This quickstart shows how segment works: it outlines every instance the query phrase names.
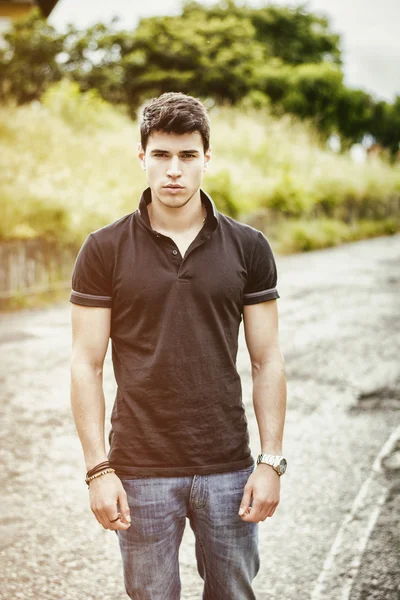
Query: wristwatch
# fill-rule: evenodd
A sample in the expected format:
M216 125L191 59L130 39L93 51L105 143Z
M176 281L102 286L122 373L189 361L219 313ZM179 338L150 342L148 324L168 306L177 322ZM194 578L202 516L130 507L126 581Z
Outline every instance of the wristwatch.
M267 464L273 467L273 468L278 474L280 476L284 474L287 468L287 460L283 456L264 454L260 454L257 458L257 465L261 463Z

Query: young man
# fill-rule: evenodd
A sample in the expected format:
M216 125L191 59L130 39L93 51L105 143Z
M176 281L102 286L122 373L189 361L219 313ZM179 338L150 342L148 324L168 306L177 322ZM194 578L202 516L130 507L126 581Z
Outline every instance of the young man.
M169 93L152 100L142 113L139 158L150 185L143 193L136 211L89 235L78 256L73 274L72 309L73 343L71 398L73 414L85 456L91 508L102 527L118 532L128 597L139 600L177 600L180 596L178 552L187 517L195 534L197 566L204 583L204 600L249 600L255 598L250 584L259 570L258 523L273 515L280 498L280 478L287 465L281 454L286 398L284 363L278 340L277 275L272 249L263 233L218 212L211 198L199 188L210 158L209 123L205 108L197 99L178 93ZM256 468L250 452L247 426L236 363L239 327L242 317L252 366L254 407L261 440L261 451ZM105 405L102 384L103 363L110 336L114 369L118 388L111 419L110 450L107 457L104 436Z

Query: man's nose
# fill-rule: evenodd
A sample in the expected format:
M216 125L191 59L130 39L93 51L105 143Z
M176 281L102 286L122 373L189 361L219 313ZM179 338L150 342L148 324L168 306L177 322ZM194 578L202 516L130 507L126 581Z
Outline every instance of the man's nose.
M168 166L167 174L172 177L177 177L181 175L181 171L180 162L178 157L172 157L170 162Z

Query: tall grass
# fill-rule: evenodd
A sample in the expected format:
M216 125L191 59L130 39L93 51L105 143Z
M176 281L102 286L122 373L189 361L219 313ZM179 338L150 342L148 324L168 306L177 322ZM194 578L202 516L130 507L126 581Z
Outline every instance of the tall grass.
M394 232L398 229L400 198L400 168L375 159L364 165L353 164L347 155L336 155L325 149L312 129L289 118L274 119L266 112L224 108L211 110L213 161L202 185L214 198L220 210L263 227L266 232L277 236L282 251L302 250L317 245L330 245L333 240L354 239L348 235L365 236ZM1 204L0 239L42 237L79 245L87 233L135 209L141 192L147 184L137 159L138 127L123 114L105 103L93 92L82 94L74 84L63 82L47 92L40 103L20 107L0 106L0 198Z

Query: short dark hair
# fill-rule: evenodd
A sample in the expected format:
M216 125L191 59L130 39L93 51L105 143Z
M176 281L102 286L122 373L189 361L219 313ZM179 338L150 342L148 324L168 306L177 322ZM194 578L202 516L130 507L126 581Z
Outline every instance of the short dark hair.
M153 131L159 131L181 135L198 131L202 137L204 152L208 151L210 144L210 124L206 108L198 99L180 92L168 92L150 100L150 102L145 106L140 119L140 125L141 145L145 151L148 140Z

